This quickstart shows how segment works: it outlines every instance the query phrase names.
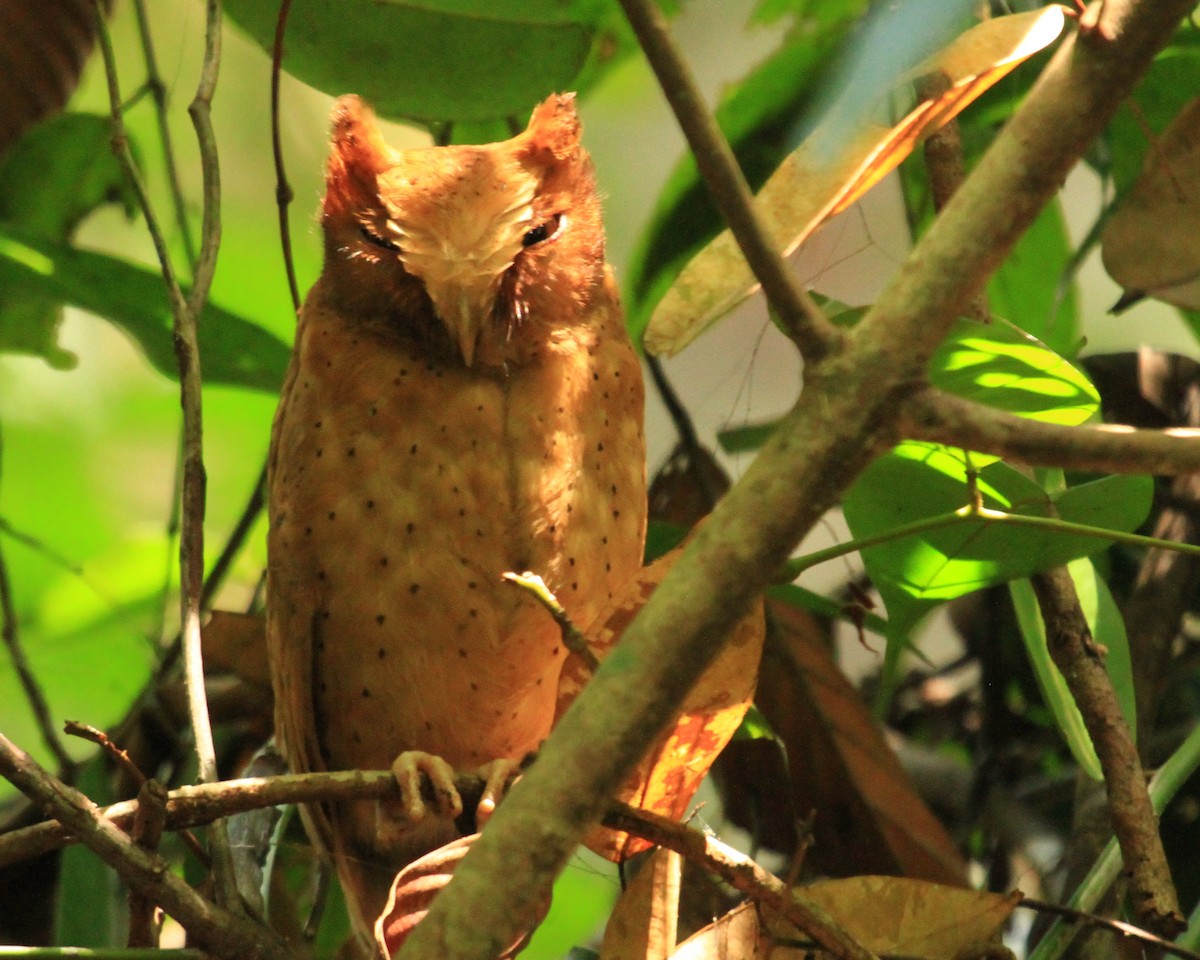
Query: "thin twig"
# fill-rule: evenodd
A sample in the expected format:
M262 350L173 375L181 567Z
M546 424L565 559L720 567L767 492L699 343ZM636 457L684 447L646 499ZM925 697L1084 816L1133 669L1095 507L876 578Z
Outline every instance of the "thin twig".
M59 775L68 779L75 765L58 734L47 699L35 674L26 657L20 637L20 630L6 561L2 547L0 547L0 637L8 651L11 662L32 712L44 743L54 756L59 768ZM0 438L0 466L3 458L3 442Z
M97 37L105 67L105 74L109 97L112 149L120 164L124 175L134 192L136 200L150 234L164 279L173 316L177 317L187 309L187 304L173 265L165 238L151 204L146 187L132 155L124 122L116 60L107 23L104 17L100 0L94 0L95 21L97 25Z
M64 731L69 735L84 739L100 747L102 752L124 771L139 788L146 782L147 778L131 758L127 751L120 747L103 731L93 726L73 720L67 720L64 724Z
M218 0L207 0L205 55L196 95L189 109L199 142L204 189L201 248L189 297L183 294L162 231L130 150L122 113L117 64L107 26L97 2L95 16L109 94L113 148L136 195L159 260L173 315L175 348L179 361L184 440L183 521L180 549L181 581L181 620L185 654L185 678L201 781L217 780L216 760L205 694L200 643L199 600L203 576L203 528L205 481L202 453L201 385L196 321L210 287L220 241L219 180L215 139L210 122L210 106L220 60L220 6ZM215 882L223 904L233 903L236 893L224 824L214 823L211 835Z
M37 804L56 818L77 838L117 871L130 886L144 893L179 922L198 946L218 956L248 960L295 960L290 951L271 931L241 915L208 902L172 871L168 863L159 856L139 849L120 828L105 818L88 798L50 775L0 733L0 773Z
M852 941L819 907L784 886L782 882L748 858L694 828L625 804L613 803L603 819L604 826L635 835L678 852L779 913L843 960L873 960L873 955ZM399 787L391 771L345 771L313 774L295 774L194 785L170 791L166 806L166 825L171 829L208 822L215 818L286 803L388 799L399 796ZM128 826L137 814L138 802L126 801L97 812L113 826ZM476 774L456 774L455 784L466 804L483 793L484 781ZM21 846L23 857L34 856L29 842L13 843L12 835L0 839L0 864L9 863L12 848ZM51 835L45 824L15 832L26 836ZM55 839L62 843L74 839L56 824ZM422 790L432 797L433 787L422 776Z
M782 325L799 348L806 362L815 362L838 348L844 338L797 282L754 210L752 193L725 138L708 108L691 70L670 36L665 19L654 0L619 0L695 157L697 165L717 208L730 229Z
M166 818L167 789L158 781L153 779L142 782L138 795L138 807L130 835L136 845L151 855L156 852L164 830ZM126 944L132 948L157 947L158 937L154 920L155 904L146 894L138 890L131 890L129 896L129 932Z
M923 151L934 211L940 213L965 179L965 162L960 128L957 119L951 118L925 140ZM948 76L939 72L919 78L915 84L917 95L923 100L938 100L951 89L952 84ZM990 318L986 294L981 291L971 303L968 315L986 323Z
M687 463L695 467L692 474L696 481L705 502L705 513L710 512L724 490L717 489L712 476L702 465L708 455L700 443L691 415L678 396L663 367L662 357L647 354L645 362L653 383L679 435L679 443L675 453L682 451L687 458Z
M1134 939L1147 945L1189 960L1200 960L1200 954L1126 922L1090 913L1068 906L1056 904L1032 898L1023 897L1018 905L1044 913L1053 914L1066 918L1070 922L1095 926L1106 929L1123 938Z
M201 594L200 602L202 612L210 609L217 592L223 584L235 558L246 542L265 505L265 491L267 468L265 462L260 470L249 498L219 555L213 564L205 580Z
M188 108L197 139L201 163L203 191L201 247L186 310L175 314L175 346L179 364L183 418L183 454L182 519L180 543L181 592L181 620L186 688L198 762L198 778L203 782L215 782L219 777L205 688L200 623L204 570L203 527L206 499L206 477L203 459L202 386L197 323L211 287L221 240L219 157L210 113L219 71L221 47L221 8L219 0L207 0L204 56L196 92ZM228 908L240 903L225 822L213 822L209 834L217 901Z
M1102 653L1093 640L1068 570L1060 566L1033 576L1032 583L1042 615L1050 657L1061 672L1076 703L1099 759L1107 789L1109 814L1129 875L1131 907L1144 927L1170 938L1186 926L1173 884L1137 750L1102 658Z
M280 0L272 53L271 86L271 127L273 158L276 176L276 201L278 212L280 238L289 291L294 309L298 311L301 306L290 237L289 206L294 196L286 175L280 129L280 86L286 27L292 0Z
M18 620L14 605L7 565L1 548L0 551L0 634L8 651L11 662L33 714L43 741L58 762L60 775L68 778L74 767L74 762L58 736L45 695L26 657L20 640Z
M502 573L502 579L522 589L532 596L553 618L559 627L564 646L571 652L582 659L589 672L594 673L600 663L588 644L584 634L572 621L564 608L539 575L529 572L519 574L512 572Z
M135 12L146 71L146 83L154 103L158 131L177 229L180 235L189 269L194 271L197 259L195 245L189 229L185 200L178 172L168 120L167 90L158 67L147 13L144 0L134 0L133 6Z
M140 788L145 785L148 779L130 756L127 750L120 747L103 731L93 726L68 719L64 725L65 732L89 741L99 746L104 753L125 772L132 782ZM183 830L180 835L199 863L207 867L211 865L210 858L194 834L189 830Z

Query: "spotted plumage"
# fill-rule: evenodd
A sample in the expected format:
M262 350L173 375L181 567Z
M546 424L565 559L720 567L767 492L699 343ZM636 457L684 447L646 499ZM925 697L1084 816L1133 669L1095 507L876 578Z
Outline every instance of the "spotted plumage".
M506 571L533 571L543 577L577 623L584 628L641 563L645 508L642 380L605 259L600 210L572 99L558 95L536 108L527 131L503 143L394 151L383 142L368 109L354 97L337 104L322 216L326 247L324 271L306 300L273 432L269 484L268 640L274 674L277 732L293 770L386 769L402 752L423 750L462 770L532 752L550 730L563 651L557 626L528 596L500 579ZM310 809L307 819L317 843L332 853L361 928L379 911L391 877L403 864L456 835L452 821L434 816L416 826L396 826L394 811L364 803Z

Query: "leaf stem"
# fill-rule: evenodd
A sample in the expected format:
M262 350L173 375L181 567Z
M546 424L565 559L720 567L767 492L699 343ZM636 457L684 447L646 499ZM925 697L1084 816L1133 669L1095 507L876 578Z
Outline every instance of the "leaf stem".
M174 215L189 268L194 271L197 258L194 240L189 229L184 196L178 172L168 120L167 90L159 71L146 9L145 0L134 0L133 7L135 12L146 72L146 85L154 102L156 118L165 169L169 185Z

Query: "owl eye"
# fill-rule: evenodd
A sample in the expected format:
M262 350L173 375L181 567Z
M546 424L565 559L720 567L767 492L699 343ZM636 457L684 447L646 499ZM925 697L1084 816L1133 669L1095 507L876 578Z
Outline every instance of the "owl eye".
M385 237L378 235L365 226L360 226L360 234L363 239L375 246L394 252L399 252L401 248L397 244Z
M528 248L534 246L554 237L560 232L564 218L561 214L555 214L546 221L526 233L523 238L522 243L523 247Z

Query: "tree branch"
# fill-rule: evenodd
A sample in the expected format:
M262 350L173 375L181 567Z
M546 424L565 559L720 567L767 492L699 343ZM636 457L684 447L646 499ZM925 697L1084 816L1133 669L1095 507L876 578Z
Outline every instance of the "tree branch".
M295 960L292 954L269 930L240 914L223 909L207 901L171 871L170 865L159 856L141 849L113 823L105 818L88 798L50 775L0 733L0 773L31 799L57 819L77 838L117 871L130 886L160 905L185 928L197 944L211 953L240 960Z
M1200 429L1180 428L1161 430L1138 429L1122 425L1068 426L1031 420L929 388L908 399L903 408L899 430L905 438L957 446L1035 466L1056 466L1066 469L1116 473L1181 474L1200 472Z
M825 912L752 861L716 840L673 820L616 802L606 812L602 823L677 851L759 902L776 909L784 918L842 960L875 960L872 954L853 941ZM289 803L397 799L400 791L392 771L344 771L331 773L293 774L188 786L171 791L165 802L165 826L176 831L249 810ZM51 851L77 838L59 822L48 822L0 836L0 867ZM131 828L139 814L139 801L126 801L98 811L98 815L117 827ZM468 808L482 795L486 782L476 774L456 774L455 785ZM422 789L433 800L433 787L423 776Z
M1145 927L1170 939L1187 926L1178 904L1137 750L1102 659L1103 651L1094 643L1067 567L1059 566L1033 576L1032 581L1044 622L1049 653L1065 680L1078 707L1099 759L1107 788L1109 816L1129 874L1129 896L1135 915Z
M880 299L849 337L850 346L806 367L806 383L799 401L737 485L728 493L624 635L624 639L558 725L536 761L517 785L401 951L408 960L484 960L504 949L531 918L549 886L652 736L668 724L691 685L721 649L724 638L798 542L880 448L894 440L899 400L913 391L937 345L1131 89L1138 76L1190 8L1190 0L1108 0L1097 30L1064 43L1021 108L915 250ZM647 0L621 0L635 22L652 21ZM674 76L664 78L664 86L680 89Z

